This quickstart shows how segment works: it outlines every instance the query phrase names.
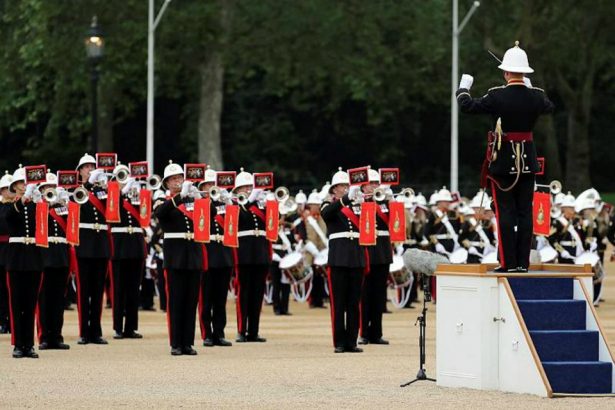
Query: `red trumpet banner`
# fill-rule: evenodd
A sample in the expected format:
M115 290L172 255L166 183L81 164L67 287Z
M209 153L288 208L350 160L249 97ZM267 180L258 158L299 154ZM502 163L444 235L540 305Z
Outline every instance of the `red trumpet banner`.
M46 182L46 177L47 169L45 165L37 165L33 166L25 166L25 184L42 184Z
M42 201L36 204L36 217L35 219L36 223L35 242L36 246L48 248L48 224L49 206L46 201Z
M194 210L193 214L194 222L194 242L205 243L210 242L210 212L211 202L209 198L202 198L200 199L196 199L194 203Z
M120 203L120 187L118 181L109 181L107 185L107 197L105 213L105 217L107 222L117 223L116 222L121 222L119 205Z
M260 189L266 190L273 189L274 185L274 176L273 172L263 172L259 173L253 173L254 181L254 187Z
M267 200L266 203L266 238L272 242L276 242L278 238L278 234L279 230L278 228L279 224L279 205L278 201L274 200Z
M117 153L96 153L96 168L107 170L113 170L117 163Z
M68 205L68 210L67 223L66 238L68 243L74 246L79 246L79 232L80 210L80 205L77 203L69 200Z
M406 223L404 203L395 201L391 201L389 204L389 226L390 238L391 242L405 242L406 238Z
M372 246L376 244L377 235L376 224L376 210L377 204L374 202L363 202L361 205L360 226L359 239L359 244L365 246Z
M57 172L58 187L67 189L74 188L79 186L78 179L78 171L66 170L61 170Z
M533 233L536 235L541 235L548 236L550 232L551 220L550 212L551 210L551 197L549 193L541 192L535 192L533 199Z
M237 248L238 246L238 231L239 209L239 205L227 205L226 210L224 221L224 230L223 245L225 246Z
M152 191L145 189L141 189L139 196L140 203L139 208L139 220L141 228L145 228L149 227L151 220L152 198Z
M380 168L379 171L380 176L381 184L388 185L392 186L399 185L400 181L400 175L399 168Z
M129 162L129 170L130 176L136 179L140 179L145 178L149 175L149 165L147 161L141 161L137 162Z
M207 167L205 163L189 163L184 165L184 174L185 180L193 182L199 182L205 180L205 172Z
M348 169L347 171L350 181L350 185L363 185L369 183L368 172L369 166L364 167Z

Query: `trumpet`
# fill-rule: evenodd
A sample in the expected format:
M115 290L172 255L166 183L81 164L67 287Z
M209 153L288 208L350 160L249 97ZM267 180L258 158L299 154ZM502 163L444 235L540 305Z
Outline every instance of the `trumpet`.
M277 188L274 192L275 199L280 202L284 202L288 200L290 196L290 194L288 188L282 186Z
M73 192L69 193L69 195L74 201L75 202L81 205L81 204L85 204L89 199L89 194L88 190L82 187L77 187Z
M405 188L398 194L401 196L406 200L408 200L415 196L415 191L411 188Z
M116 179L119 183L125 183L128 179L130 176L130 172L128 167L124 165L119 165L118 168L120 169L115 170L112 174Z
M550 182L549 186L550 192L554 195L556 195L562 192L562 184L561 182L557 180L554 180Z
M160 176L156 174L151 174L153 175L148 176L146 180L146 189L150 190L155 191L161 188L162 184L162 180Z
M48 187L39 192L41 193L42 199L49 203L53 203L57 201L58 199L58 194L56 189L52 187Z
M236 195L237 202L242 206L248 203L248 195L245 193L241 192Z
M373 199L378 202L383 201L386 199L387 195L385 189L381 187L377 187L379 188L375 188L373 192Z

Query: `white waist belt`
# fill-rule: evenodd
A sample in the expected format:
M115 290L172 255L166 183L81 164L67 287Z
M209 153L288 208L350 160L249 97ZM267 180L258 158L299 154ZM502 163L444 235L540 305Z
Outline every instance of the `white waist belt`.
M257 229L258 230L253 230L239 231L237 235L239 237L254 236L258 237L261 236L265 236L265 231Z
M50 236L52 237L48 237L48 241L49 243L60 244L66 244L67 242L66 238L64 237Z
M129 233L127 234L139 233L143 234L143 228L139 227L127 226L129 227L112 227L111 230L112 233Z
M378 230L377 232L377 236L390 236L390 235L389 231L385 230Z
M79 223L79 228L94 230L99 231L107 231L109 227L105 224L101 224L95 223L94 224L90 223Z
M347 239L352 239L359 238L359 233L357 232L341 232L337 233L334 233L329 235L329 240L344 238Z
M223 235L219 235L215 234L217 235L210 235L210 241L218 242L222 243L224 238L224 236Z
M164 233L164 239L176 239L193 240L195 235L191 232L180 232L178 233Z
M35 238L33 237L10 237L9 239L9 243L20 243L28 245L33 244L35 244Z
M433 236L437 239L452 239L452 236L449 234L438 234Z
M478 241L469 241L470 246L479 247L483 247L486 245L482 242Z

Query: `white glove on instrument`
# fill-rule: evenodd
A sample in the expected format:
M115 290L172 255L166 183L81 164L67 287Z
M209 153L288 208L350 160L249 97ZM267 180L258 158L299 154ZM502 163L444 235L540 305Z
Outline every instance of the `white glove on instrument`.
M196 186L192 185L191 184L190 191L190 196L194 198L195 199L201 199L202 197Z
M103 182L106 177L104 174L104 170L100 169L96 169L92 171L91 170L88 180L89 183L92 184L99 182Z
M136 185L138 185L138 184L134 178L130 177L131 178L128 178L124 186L121 191L124 195L128 194L134 186L136 189Z
M448 254L448 253L445 248L441 243L437 243L435 246L436 253L437 252L443 254Z
M472 76L467 74L463 74L460 81L459 86L460 89L466 89L470 90L471 87L473 83L473 78Z
M561 257L567 259L574 259L572 255L566 250L565 249L561 251L560 254Z
M530 79L528 77L524 77L523 79L524 83L528 88L532 88L532 84Z
M34 184L28 184L26 187L25 192L23 196L26 200L31 200L36 189L36 185Z
M67 204L70 199L70 195L69 194L64 188L60 187L58 187L56 191L57 191L58 200L57 201L58 203Z
M360 186L356 185L354 185L349 188L348 195L349 199L355 202L359 202L359 197L362 197L361 193Z
M264 199L265 194L263 190L259 188L254 188L251 192L249 197L248 198L248 202L254 202L259 200Z
M187 197L190 194L191 188L193 185L191 181L184 181L182 184L182 185L180 193L180 197L183 198Z
M41 202L43 200L42 195L42 194L39 189L35 189L32 193L32 202L37 203Z

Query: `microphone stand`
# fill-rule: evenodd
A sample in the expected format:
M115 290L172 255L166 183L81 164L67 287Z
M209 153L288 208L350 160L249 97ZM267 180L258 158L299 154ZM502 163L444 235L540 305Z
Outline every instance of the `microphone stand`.
M429 277L423 273L422 277L422 281L424 293L423 308L415 323L415 327L419 323L419 338L420 360L420 366L415 379L400 385L400 387L405 387L422 380L436 382L436 380L428 377L424 368L425 364L426 336L426 319L427 309L426 302L431 301L431 295L429 281Z

